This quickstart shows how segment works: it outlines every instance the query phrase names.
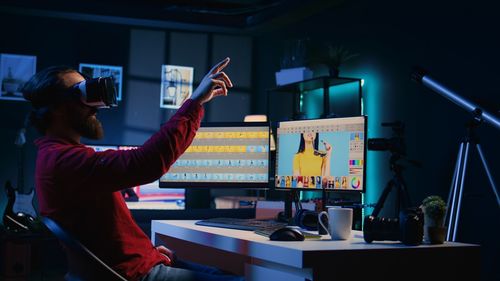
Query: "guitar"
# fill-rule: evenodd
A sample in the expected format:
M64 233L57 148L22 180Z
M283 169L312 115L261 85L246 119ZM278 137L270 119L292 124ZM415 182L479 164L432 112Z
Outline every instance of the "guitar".
M15 145L19 147L18 170L18 187L16 192L15 190L15 200L13 205L13 209L14 213L24 213L29 215L34 218L38 216L34 208L32 202L34 195L34 189L32 188L30 194L24 194L19 191L24 191L24 164L25 160L24 153L24 146L26 142L26 133L27 121L25 121L25 127L20 129L16 138Z
M18 186L17 191L9 180L5 186L8 200L3 218L3 223L8 229L21 230L29 230L37 215L32 203L34 195L34 190L33 188L29 194L22 194L20 190L24 190L24 146L26 142L26 138L25 134L28 123L28 119L26 117L24 128L20 129L16 137L15 144L19 149L18 162Z

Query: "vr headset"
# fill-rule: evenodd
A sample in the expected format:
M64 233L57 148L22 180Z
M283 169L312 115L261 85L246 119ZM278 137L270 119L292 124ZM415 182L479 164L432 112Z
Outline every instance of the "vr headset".
M80 99L85 105L97 108L102 108L117 107L117 92L114 85L114 79L111 77L98 77L96 78L88 79L78 83L73 86L71 92L77 95Z

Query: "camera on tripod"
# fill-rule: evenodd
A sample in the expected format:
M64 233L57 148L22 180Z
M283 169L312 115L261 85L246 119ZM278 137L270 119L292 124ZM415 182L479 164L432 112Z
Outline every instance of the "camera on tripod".
M368 149L375 151L390 151L393 153L397 153L401 155L406 155L406 148L404 140L404 123L399 121L395 121L397 122L383 123L382 122L381 126L386 127L391 127L393 131L393 136L390 138L372 138L368 139Z
M402 157L406 155L406 148L404 140L404 124L400 121L389 123L382 123L382 127L391 127L394 134L392 138L373 138L368 140L368 149L378 151L387 151L391 152L390 163L390 170L394 173L393 177L387 184L371 215L365 217L363 230L364 240L368 243L378 240L383 240L400 241L406 245L417 245L421 244L423 237L423 214L421 209L417 207L412 207L405 181L402 176L403 166L398 162ZM397 201L395 205L396 209L396 216L390 218L378 217L381 210L387 197L393 188L396 190L396 194ZM409 161L410 163L415 161Z

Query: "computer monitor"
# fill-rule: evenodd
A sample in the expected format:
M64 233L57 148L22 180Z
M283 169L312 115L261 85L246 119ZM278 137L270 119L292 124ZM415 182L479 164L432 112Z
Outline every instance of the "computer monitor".
M237 188L268 188L270 183L269 172L269 137L270 127L268 122L253 122L249 123L239 122L230 123L202 123L192 143L181 157L175 162L167 173L160 178L160 187L169 188L181 187L218 188L222 187Z
M159 189L159 180L156 181L149 183L132 187L130 187L134 192L139 202L162 203L169 203L168 209L183 209L184 207L185 194L184 189ZM86 146L93 148L96 152L100 152L108 150L127 150L136 149L140 146L132 145L96 145L92 144ZM155 206L159 206L157 203Z
M118 145L86 145L86 146L94 149L94 151L98 152L102 152L108 150L116 150L118 149Z
M365 188L366 130L366 116L338 118L279 122L277 134L276 171L274 186L278 189L327 190L364 192Z

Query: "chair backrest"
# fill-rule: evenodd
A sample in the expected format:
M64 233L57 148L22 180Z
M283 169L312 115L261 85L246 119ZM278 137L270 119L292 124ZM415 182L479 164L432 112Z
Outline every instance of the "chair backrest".
M68 275L69 279L78 280L97 280L97 275L101 281L104 274L108 277L106 280L112 279L113 280L128 281L100 259L86 247L65 230L55 221L47 217L42 217L42 221L47 228L65 245L70 252L68 255L69 271Z

